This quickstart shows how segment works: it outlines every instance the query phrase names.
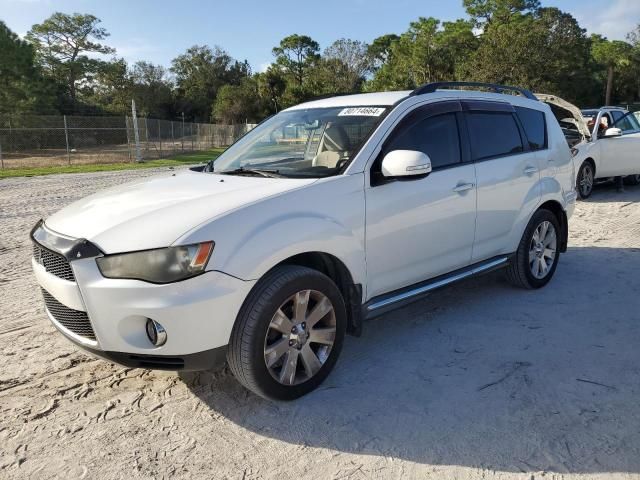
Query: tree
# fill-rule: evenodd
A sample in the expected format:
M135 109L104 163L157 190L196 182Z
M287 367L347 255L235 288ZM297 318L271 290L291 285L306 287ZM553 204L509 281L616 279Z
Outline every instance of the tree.
M540 8L535 15L535 35L537 39L535 45L540 45L537 55L536 67L540 68L541 87L547 88L551 91L574 103L581 104L589 103L589 99L593 97L593 72L590 51L591 45L585 31L571 14L562 11L557 8Z
M365 77L372 70L373 66L373 59L369 53L369 46L364 42L342 38L336 41L325 49L322 59L339 66L340 82L343 87L340 91L349 92L358 90Z
M67 93L72 103L75 104L78 84L90 81L103 65L102 61L85 54L110 54L116 51L112 48L95 41L106 39L110 35L104 28L97 26L101 21L93 15L76 13L71 15L56 12L42 23L34 25L28 33L26 38L34 45L36 52L36 57L46 72L57 81L66 85Z
M540 0L463 0L463 5L476 26L482 27L487 24L494 22L505 23L515 16L525 13L535 13L540 7Z
M34 62L34 52L32 46L19 38L0 20L0 112L13 112L47 110L53 102L53 98L50 86L44 80Z
M392 45L399 40L399 36L395 34L386 34L376 38L369 46L367 54L372 60L372 67L374 71L377 70L388 61L391 51Z
M632 68L629 69L632 77L629 82L633 89L632 97L640 101L640 23L636 28L627 35L627 41L632 45L631 62Z
M104 111L113 114L128 114L131 107L131 100L133 97L133 85L128 70L128 65L124 59L116 59L105 64L96 75L92 87L92 91L86 100L90 103L97 106Z
M177 94L179 101L177 106L179 112L184 112L187 117L204 121L208 120L211 115L211 109L219 89L226 84L237 85L251 73L247 62L239 62L231 57L226 51L219 47L200 46L196 45L190 48L183 54L174 59L170 70L174 73L177 87Z
M590 65L589 40L574 18L570 15L554 8L539 9L536 13L522 14L515 14L506 22L493 22L487 25L481 37L480 46L469 62L468 73L471 79L485 82L513 84L544 92L551 92L581 104L589 97L590 73Z
M267 108L270 113L277 113L282 107L282 100L287 86L285 77L280 70L272 65L264 72L255 76L258 84L258 89L260 96L266 100Z
M421 18L417 21L411 23L409 29L396 40L390 42L386 63L377 70L373 79L367 87L370 90L403 89L414 88L422 84L434 81L456 80L467 58L475 51L478 42L472 31L472 25L469 21L460 20L453 22L446 22L441 26L440 21L434 18Z
M276 59L276 64L295 80L297 87L302 87L308 70L311 67L319 60L319 44L308 36L295 34L286 37L282 39L278 47L273 47L272 52Z
M240 85L225 85L220 88L213 107L213 116L212 120L221 123L230 124L259 121L264 115L264 109L258 91L258 82L252 78L245 78Z
M605 101L605 105L611 105L612 94L614 85L614 73L626 67L630 66L632 54L632 46L626 42L622 41L610 41L605 38L595 35L591 37L593 42L592 53L595 61L606 68L607 74Z
M174 112L172 111L173 104L172 85L168 78L167 72L165 68L159 65L155 65L149 62L140 61L135 63L130 73L133 97L136 101L136 105L141 116L146 116L158 118L170 118Z

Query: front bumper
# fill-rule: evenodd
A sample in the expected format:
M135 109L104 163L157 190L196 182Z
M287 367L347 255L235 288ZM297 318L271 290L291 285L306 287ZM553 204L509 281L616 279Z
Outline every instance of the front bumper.
M108 279L101 276L94 257L88 258L68 259L76 281L65 280L47 271L45 267L32 258L32 264L38 284L61 305L78 313L85 311L96 338L77 335L56 320L55 313L47 309L49 317L58 330L73 342L94 355L128 366L174 370L196 370L212 368L223 362L233 325L242 304L255 282L244 281L214 270L177 283L157 285L137 280ZM159 347L154 346L147 336L145 326L148 318L158 321L167 332L167 342Z
M226 359L227 347L225 346L212 349L207 351L179 356L155 355L145 355L122 352L117 352L105 351L92 348L74 341L79 346L88 353L94 356L126 367L176 371L188 371L215 370L224 366Z

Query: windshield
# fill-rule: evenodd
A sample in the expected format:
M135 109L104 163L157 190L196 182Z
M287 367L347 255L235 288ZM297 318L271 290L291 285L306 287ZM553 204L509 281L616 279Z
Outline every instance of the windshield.
M594 117L597 116L597 115L599 111L597 110L585 109L587 110L582 110L582 114L585 119L589 119Z
M267 120L251 131L228 149L214 162L213 169L214 173L292 177L323 177L338 174L352 161L365 141L387 112L387 107L337 107L284 111Z

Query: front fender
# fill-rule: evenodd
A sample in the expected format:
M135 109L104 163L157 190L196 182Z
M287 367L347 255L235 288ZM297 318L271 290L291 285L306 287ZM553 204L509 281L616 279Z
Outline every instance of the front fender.
M219 266L221 271L248 280L258 279L274 266L295 255L310 252L319 252L331 254L343 262L352 275L355 283L364 283L365 252L362 242L344 225L334 218L300 212L295 212L258 224L237 242L235 248Z
M244 280L260 279L268 270L289 257L308 252L320 252L332 255L342 261L349 271L355 283L365 284L366 274L364 239L364 174L329 177L307 186L242 208L198 227L181 238L175 243L184 244L210 240L215 241L215 248L207 269L220 271Z

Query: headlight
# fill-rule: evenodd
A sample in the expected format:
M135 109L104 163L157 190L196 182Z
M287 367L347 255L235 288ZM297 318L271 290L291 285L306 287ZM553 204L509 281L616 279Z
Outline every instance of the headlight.
M214 242L206 242L197 244L156 249L129 253L109 255L95 259L102 276L109 278L134 279L163 284L183 280L203 273L214 247Z

